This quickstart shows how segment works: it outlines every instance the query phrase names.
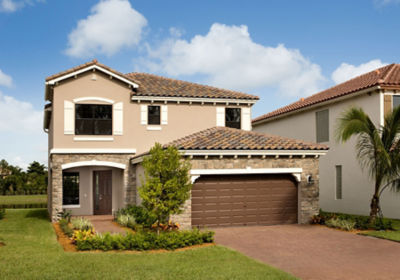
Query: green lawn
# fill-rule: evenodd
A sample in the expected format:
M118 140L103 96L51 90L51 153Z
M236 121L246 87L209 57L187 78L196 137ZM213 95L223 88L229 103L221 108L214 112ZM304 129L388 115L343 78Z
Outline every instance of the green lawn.
M32 204L47 203L47 195L9 195L7 196L0 196L0 205L5 204L9 205L10 204Z
M156 253L139 253L135 254L119 253L86 253L65 253L58 243L51 224L48 220L46 210L40 209L23 210L7 210L5 219L0 221L0 235L7 246L0 247L0 279L296 279L288 274L251 259L235 251L219 246L201 248L178 252Z
M394 231L370 231L362 233L362 235L372 236L375 237L400 242L400 220L392 220L393 228L394 226Z

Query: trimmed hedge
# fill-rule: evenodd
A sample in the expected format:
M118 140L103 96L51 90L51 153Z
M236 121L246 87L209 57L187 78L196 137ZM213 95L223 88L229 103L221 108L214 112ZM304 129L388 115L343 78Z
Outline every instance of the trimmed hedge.
M194 230L181 231L161 232L160 234L150 231L143 231L135 233L127 233L126 235L118 234L112 234L107 233L103 235L99 234L85 238L75 240L78 250L84 251L85 250L100 250L104 251L115 250L134 250L138 251L162 249L171 250L206 243L212 243L214 239L214 232L210 231L200 231L196 229Z
M34 208L47 208L47 203L27 203L29 204L23 203L25 204L0 204L0 209L17 209Z

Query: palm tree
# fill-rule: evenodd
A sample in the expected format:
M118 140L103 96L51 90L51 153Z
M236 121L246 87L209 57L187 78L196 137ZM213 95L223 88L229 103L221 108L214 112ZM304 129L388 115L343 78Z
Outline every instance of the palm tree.
M368 169L369 174L375 183L373 196L371 200L370 209L370 223L374 223L378 215L381 215L380 201L380 197L383 191L389 187L394 191L400 191L400 124L400 107L396 107L392 112L387 114L384 121L384 126L375 126L368 115L360 108L352 108L345 112L338 121L337 134L337 140L341 142L346 142L353 136L357 136L356 152L357 150L357 157L363 169Z

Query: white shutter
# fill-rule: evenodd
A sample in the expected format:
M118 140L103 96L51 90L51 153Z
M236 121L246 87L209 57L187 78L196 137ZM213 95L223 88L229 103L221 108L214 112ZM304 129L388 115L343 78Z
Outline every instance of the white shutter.
M141 108L141 124L143 125L147 125L147 113L148 115L147 109L147 105L142 105L140 106Z
M113 117L113 134L116 135L122 135L123 133L123 104L124 103L120 102L113 105L113 112L114 110Z
M242 118L241 122L242 128L243 130L250 131L252 127L251 126L251 108L247 107L241 109L242 114L241 118Z
M225 126L225 107L216 107L216 126Z
M74 134L74 126L75 122L74 113L74 103L70 101L64 101L64 134Z
M162 105L161 108L161 124L163 125L167 125L168 123L168 109L167 105Z

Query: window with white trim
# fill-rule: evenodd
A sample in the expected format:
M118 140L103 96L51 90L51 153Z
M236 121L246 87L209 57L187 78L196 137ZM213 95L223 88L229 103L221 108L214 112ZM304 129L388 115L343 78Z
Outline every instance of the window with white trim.
M156 105L150 105L147 107L148 111L148 124L151 125L160 125L161 121L161 111L160 106Z
M241 108L225 108L225 126L227 127L241 129Z
M75 135L112 135L112 105L85 104L75 104Z
M400 95L393 95L392 98L392 109L394 109L399 106L400 106Z

